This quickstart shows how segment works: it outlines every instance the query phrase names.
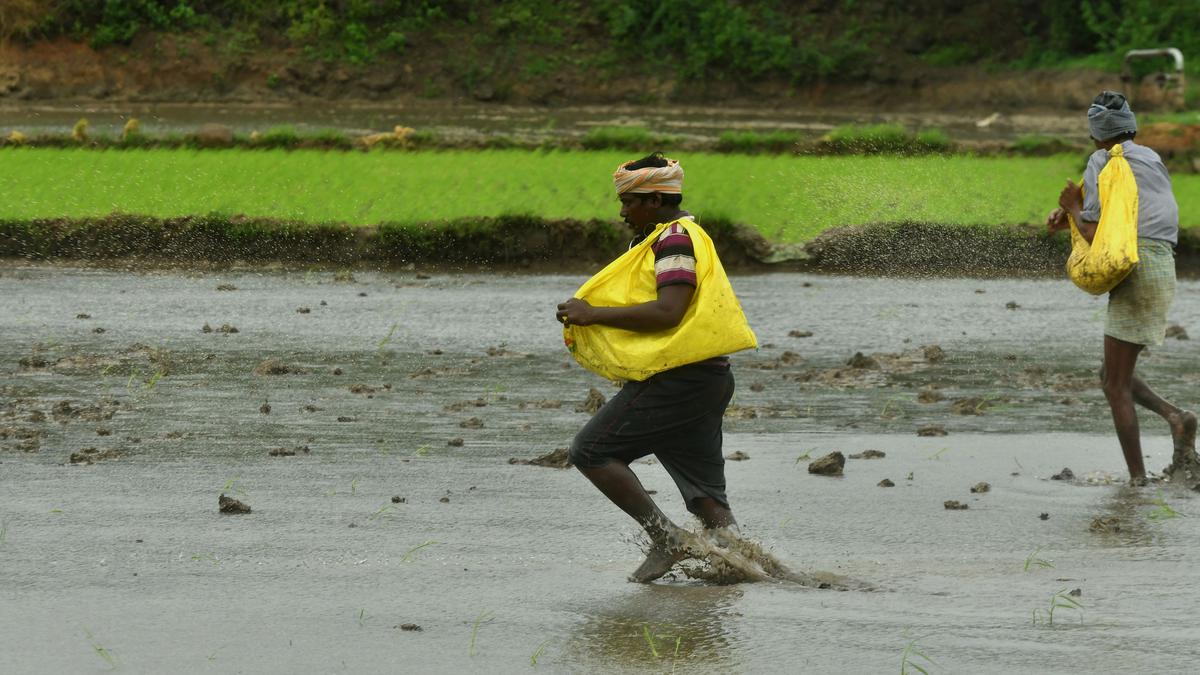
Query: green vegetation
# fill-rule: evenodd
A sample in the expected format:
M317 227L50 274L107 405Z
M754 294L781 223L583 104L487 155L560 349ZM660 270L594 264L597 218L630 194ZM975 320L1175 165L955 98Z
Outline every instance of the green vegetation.
M583 148L590 150L604 150L608 149L638 152L651 147L659 148L674 146L678 141L673 137L664 135L654 134L644 127L630 126L603 126L589 130L580 141Z
M924 653L924 648L919 645L916 639L909 641L902 651L901 658L901 667L900 671L901 675L907 675L914 672L920 673L923 675L929 675L929 668L936 666L936 664L928 655Z
M945 152L952 149L952 143L946 133L939 129L922 130L914 135L898 124L860 125L847 125L838 127L824 137L818 148L830 152L848 154L916 154Z
M802 140L802 136L798 133L781 131L769 132L743 131L727 131L720 134L715 149L725 152L733 152L745 154L770 153L783 153L795 151Z
M468 91L490 81L501 96L514 78L532 81L564 70L626 76L634 73L674 78L682 82L780 80L799 83L830 79L885 77L897 66L951 67L982 62L1033 67L1079 64L1116 70L1127 48L1173 45L1190 54L1200 53L1200 16L1191 0L1045 0L1037 2L929 0L918 3L895 3L882 0L800 3L777 0L676 0L669 2L554 0L226 0L6 0L0 4L0 39L34 40L64 36L102 48L145 45L151 35L200 44L233 63L255 51L298 54L298 59L328 61L357 66L419 54L431 56L459 87Z
M494 613L489 610L482 610L473 623L469 647L469 656L474 658L476 650L476 641L479 628L482 623L490 622L494 618Z
M1052 561L1040 558L1038 555L1041 547L1037 547L1027 557L1024 563L1024 571L1028 572L1033 568L1054 568L1055 566Z
M1156 506L1156 509L1147 515L1148 519L1159 521L1179 517L1181 514L1168 504L1160 491L1156 499L1151 501L1151 504Z
M1083 619L1082 613L1083 605L1072 597L1065 588L1057 591L1050 596L1046 613L1046 624L1050 626L1054 626L1054 616L1056 610L1066 610L1078 612L1081 624ZM1032 622L1035 626L1041 619L1042 614L1040 609L1033 609Z
M610 170L631 156L621 152L568 153L497 150L475 152L343 153L224 150L199 152L162 150L103 152L68 149L0 148L0 189L7 197L0 206L0 220L99 217L116 212L164 217L222 214L313 223L390 224L416 226L449 220L526 214L545 219L616 220L618 207L610 185ZM1082 159L1071 155L1046 158L980 158L965 156L899 157L810 157L695 154L681 157L688 173L685 205L706 220L749 223L774 242L805 242L833 226L905 220L968 225L1041 224L1065 178L1079 176ZM1200 225L1200 175L1178 175L1173 178L1185 226ZM233 234L248 239L261 235L250 222Z

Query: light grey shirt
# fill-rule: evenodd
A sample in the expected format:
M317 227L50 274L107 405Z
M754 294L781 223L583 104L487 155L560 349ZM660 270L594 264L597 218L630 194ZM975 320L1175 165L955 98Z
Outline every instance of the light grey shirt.
M1159 155L1152 149L1126 140L1122 145L1125 157L1131 167L1138 190L1138 237L1165 241L1174 245L1178 243L1179 223L1179 212L1176 200L1173 194L1169 174ZM1082 215L1087 222L1099 222L1101 210L1098 193L1098 177L1109 160L1107 151L1100 149L1090 156L1083 178L1084 196Z

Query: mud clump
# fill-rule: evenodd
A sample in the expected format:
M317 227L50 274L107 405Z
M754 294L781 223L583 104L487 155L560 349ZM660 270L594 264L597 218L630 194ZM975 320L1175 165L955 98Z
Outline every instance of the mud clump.
M484 427L484 421L477 417L472 417L459 423L460 428L473 429L479 429Z
M455 437L448 440L447 445L451 447L462 447L464 444L464 439L460 437Z
M352 417L348 416L338 416L336 419L337 422L342 423L352 423L357 421L357 418Z
M869 449L862 452L849 455L849 459L881 459L887 457L885 452L873 449Z
M259 376L272 376L301 373L302 371L295 367L286 365L280 360L273 358L269 358L262 362L253 370L253 374Z
M224 514L247 514L251 513L251 507L248 505L236 499L221 494L218 501L219 507L219 513Z
M831 476L842 476L845 463L845 457L841 452L835 451L813 461L808 466L808 471L810 474Z
M399 495L395 495L391 497L391 503L398 504L407 503L407 499L404 497Z
M607 402L605 396L597 388L591 387L585 400L575 408L575 412L594 414L602 408Z
M1194 449L1188 448L1182 448L1174 452L1172 463L1163 470L1163 474L1172 482L1200 488L1200 459Z
M939 363L943 361L946 355L944 349L938 345L930 345L922 348L925 360L930 363Z
M517 458L510 458L507 463L515 465L529 465L563 469L570 468L572 465L569 458L569 448L562 447L554 450L544 455L528 460Z
M1181 325L1173 324L1166 329L1164 337L1168 339L1187 340L1189 339L1188 333Z
M1060 472L1051 476L1049 480L1064 481L1070 481L1075 479L1075 475L1071 469L1065 466Z
M78 320L87 320L92 318L93 317L89 314L85 313L78 313L75 318Z
M942 425L932 424L919 428L917 431L917 435L921 437L944 437L948 435L948 433Z
M968 397L956 400L951 405L951 411L960 415L979 415L983 414L989 404L987 400L980 397Z
M412 632L420 632L424 630L420 625L413 623L407 623L397 626L401 631Z
M990 484L986 482L980 482L970 488L970 492L974 494L981 494L986 493L990 491Z
M235 291L238 289L235 285L227 283L223 283L216 286L216 290L224 292Z
M348 388L351 393L361 395L365 395L369 398L372 398L374 394L378 391L375 387L363 384L353 384Z
M27 357L23 357L18 360L18 365L24 369L42 369L47 367L51 364L46 359L38 355L32 355Z
M472 401L459 401L443 406L443 410L447 412L459 412L472 407L485 407L489 404L484 398L478 398Z
M294 456L298 454L310 454L310 447L306 446L296 446L293 448L288 448L282 447L271 449L268 453L269 456L274 457L287 457Z
M750 385L749 389L754 392L761 392L765 390L765 386L762 382L757 382Z
M527 402L521 402L518 406L519 409L524 409L528 407L543 409L557 409L561 408L562 404L561 400L546 399L542 400Z
M89 465L103 461L120 458L120 453L110 448L100 451L93 447L89 447L73 453L69 457L69 464L78 464Z
M944 508L947 510L967 510L969 507L969 505L955 500L948 500L943 503Z
M296 308L295 312L299 314L311 314L311 308L303 306Z
M794 338L805 338L812 337L813 335L812 331L800 330L793 330L788 332L788 336Z
M240 332L235 326L227 323L222 325L218 328L214 329L207 322L201 327L201 332L208 334L215 332L225 334L236 334Z
M1093 519L1089 525L1089 531L1102 534L1110 534L1119 533L1122 528L1120 518L1116 516L1101 516Z
M877 486L883 488L890 488L895 486L895 484L892 480L885 478L878 483Z
M735 452L725 456L725 460L736 461L744 461L750 459L750 456L746 453L742 451L735 451Z
M943 394L932 385L928 385L920 390L917 397L918 402L922 404L930 404L938 402L944 399Z
M69 400L65 400L55 403L51 410L51 415L56 421L63 422L78 420L97 422L111 420L121 404L113 399L103 399L94 404L77 407Z
M847 360L846 365L854 369L871 370L876 370L880 369L880 364L874 357L864 355L862 352L857 352Z
M271 413L272 407L268 401L264 401L264 402L259 408L259 412L262 414L267 415Z

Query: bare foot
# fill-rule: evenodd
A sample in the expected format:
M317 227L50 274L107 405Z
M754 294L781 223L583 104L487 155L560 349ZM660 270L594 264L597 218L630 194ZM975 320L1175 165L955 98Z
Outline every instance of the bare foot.
M1170 427L1173 440L1174 452L1177 456L1195 450L1195 441L1197 429L1197 416L1189 411L1182 411L1178 414L1170 415L1167 419Z
M663 542L652 545L645 559L629 577L629 581L637 583L647 583L663 576L678 562L684 558L686 554L682 549L673 547L667 542Z

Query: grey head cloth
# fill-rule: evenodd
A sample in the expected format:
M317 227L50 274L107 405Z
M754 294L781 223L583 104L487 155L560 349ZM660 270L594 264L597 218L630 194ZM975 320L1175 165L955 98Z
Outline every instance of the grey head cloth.
M1091 137L1103 141L1114 138L1123 134L1137 131L1136 119L1124 95L1116 92L1106 90L1100 94L1088 108L1087 114Z

